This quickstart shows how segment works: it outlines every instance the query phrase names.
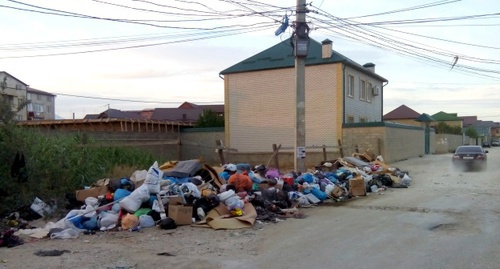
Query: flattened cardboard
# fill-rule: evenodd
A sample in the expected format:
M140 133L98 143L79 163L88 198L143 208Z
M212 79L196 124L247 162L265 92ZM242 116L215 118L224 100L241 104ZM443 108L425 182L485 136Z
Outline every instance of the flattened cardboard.
M230 212L226 206L222 204L212 210L208 213L206 218L198 224L193 226L198 227L207 227L212 228L216 230L225 229L232 229L251 228L256 220L257 216L255 209L251 203L245 203L245 204L242 210L245 213L241 216L237 217L230 217Z
M93 197L97 198L98 196L105 195L110 192L109 191L107 184L106 186L94 187L88 188L90 189L77 190L76 193L76 199L79 201L84 202L87 197Z

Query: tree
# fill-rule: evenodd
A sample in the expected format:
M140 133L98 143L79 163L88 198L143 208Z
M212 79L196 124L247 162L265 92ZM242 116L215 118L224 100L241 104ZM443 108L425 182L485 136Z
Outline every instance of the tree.
M471 138L478 139L479 137L479 135L474 127L470 126L472 127L468 127L465 132L465 135Z
M435 129L436 129L436 134L450 134L461 135L462 133L462 128L458 126L453 126L453 127L449 125L444 122L439 122Z
M195 127L203 128L206 127L224 127L224 117L220 115L219 115L214 111L209 109L207 110L203 110L203 113L199 115L197 122L195 123Z
M19 102L16 108L14 110L13 107L6 95L4 95L0 94L0 122L4 124L7 124L15 122L17 113L22 110L30 103L30 100L23 99L19 99Z

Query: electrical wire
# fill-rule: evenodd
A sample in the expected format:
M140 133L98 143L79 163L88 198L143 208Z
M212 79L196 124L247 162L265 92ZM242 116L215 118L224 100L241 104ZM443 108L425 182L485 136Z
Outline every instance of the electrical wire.
M187 38L179 40L156 43L126 46L111 48L107 48L90 50L73 52L57 53L40 54L32 55L10 56L0 56L0 59L30 58L37 57L62 56L67 55L71 55L91 53L109 51L123 50L127 49L140 48L155 46L187 42L191 41L202 40L213 38L217 38L227 36L232 36L238 34L260 31L268 29L271 29L271 26L263 27L259 26L257 29L247 30L243 31L220 34L211 36L195 37Z
M154 100L156 101L146 100L141 100L125 99L119 98L101 97L91 96L62 93L52 93L59 96L64 96L82 98L98 100L103 100L120 101L125 102L140 103L161 104L177 104L185 102L183 101L162 101ZM198 104L222 104L225 102L221 101L206 101L202 102L195 102Z
M413 58L417 57L426 62L436 64L442 68L444 67L449 68L449 63L443 59L430 56L422 53L422 51L448 57L457 54L444 51L445 50L431 50L424 47L419 47L409 43L401 42L399 37L398 40L386 37L386 35L380 35L372 30L368 30L355 23L351 23L351 21L338 18L326 12L322 11L317 13L331 19L333 19L338 22L335 25L328 21L316 18L316 20L329 26L329 30L341 35L338 30L332 30L340 25L344 25L343 31L348 33L346 37L368 45L374 46L385 49L389 48L391 50L396 52ZM458 68L462 72L469 74L484 76L496 79L500 77L484 74L487 73L500 74L500 71L481 68L459 64ZM468 60L486 61L490 63L497 64L499 61L475 58L462 55ZM363 37L359 35L363 33ZM369 42L365 42L368 38ZM410 47L413 50L409 50Z
M443 5L449 4L457 2L459 2L462 0L444 0L435 2L415 6L399 9L383 12L372 14L353 17L345 18L342 19L356 19L369 17L387 15L396 13L412 11L420 9L433 7ZM320 5L317 7L319 8L322 6Z

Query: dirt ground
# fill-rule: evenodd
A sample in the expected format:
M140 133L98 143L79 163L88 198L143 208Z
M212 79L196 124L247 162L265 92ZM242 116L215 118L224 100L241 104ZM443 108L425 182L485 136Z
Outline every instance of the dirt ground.
M327 204L313 208L300 209L307 215L305 219L288 219L278 223L257 223L250 229L216 231L209 228L182 226L170 231L153 228L142 229L138 232L104 232L93 235L82 235L77 239L47 239L35 240L25 237L26 243L16 248L0 248L0 268L108 268L113 269L164 268L322 268L350 264L350 268L497 268L500 263L496 255L500 239L497 235L498 208L500 201L495 195L500 187L496 187L499 176L495 171L500 155L500 148L491 149L488 171L475 173L466 173L449 168L451 155L431 155L391 164L409 172L413 182L409 189L389 189L384 193L355 198L342 204ZM52 257L41 257L33 254L40 250L67 250L63 255Z

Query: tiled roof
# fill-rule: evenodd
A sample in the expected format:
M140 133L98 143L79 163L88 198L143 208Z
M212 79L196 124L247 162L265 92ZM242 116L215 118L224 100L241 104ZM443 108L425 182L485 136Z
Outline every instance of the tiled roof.
M441 111L431 116L437 121L462 121L462 119L458 117L456 113L446 113L442 111Z
M409 119L417 119L421 114L403 104L403 105L400 106L384 115L383 118L385 120Z
M289 38L267 49L228 68L220 72L222 75L234 73L285 68L291 68L295 66L295 59L291 43L291 39ZM306 65L315 65L337 63L344 63L364 73L374 77L386 83L388 80L375 73L368 70L362 66L343 55L333 50L330 58L322 59L322 44L313 39L310 39L308 54L305 61Z
M177 121L194 122L198 120L199 116L203 111L203 109L197 108L190 109L168 108L155 108L150 119L154 120Z
M417 119L416 117L416 121L421 122L432 122L437 121L434 118L429 115L425 113L421 114Z
M105 111L101 113L100 113L98 118L108 118L127 119L143 119L145 118L141 116L139 112L135 111L123 111L115 109L109 109Z
M46 95L55 96L57 95L48 92L32 88L28 87L27 90L28 93L31 93L29 92L34 93Z
M466 126L474 125L477 121L477 116L461 116L463 117L458 117L461 118L463 121L463 125Z

